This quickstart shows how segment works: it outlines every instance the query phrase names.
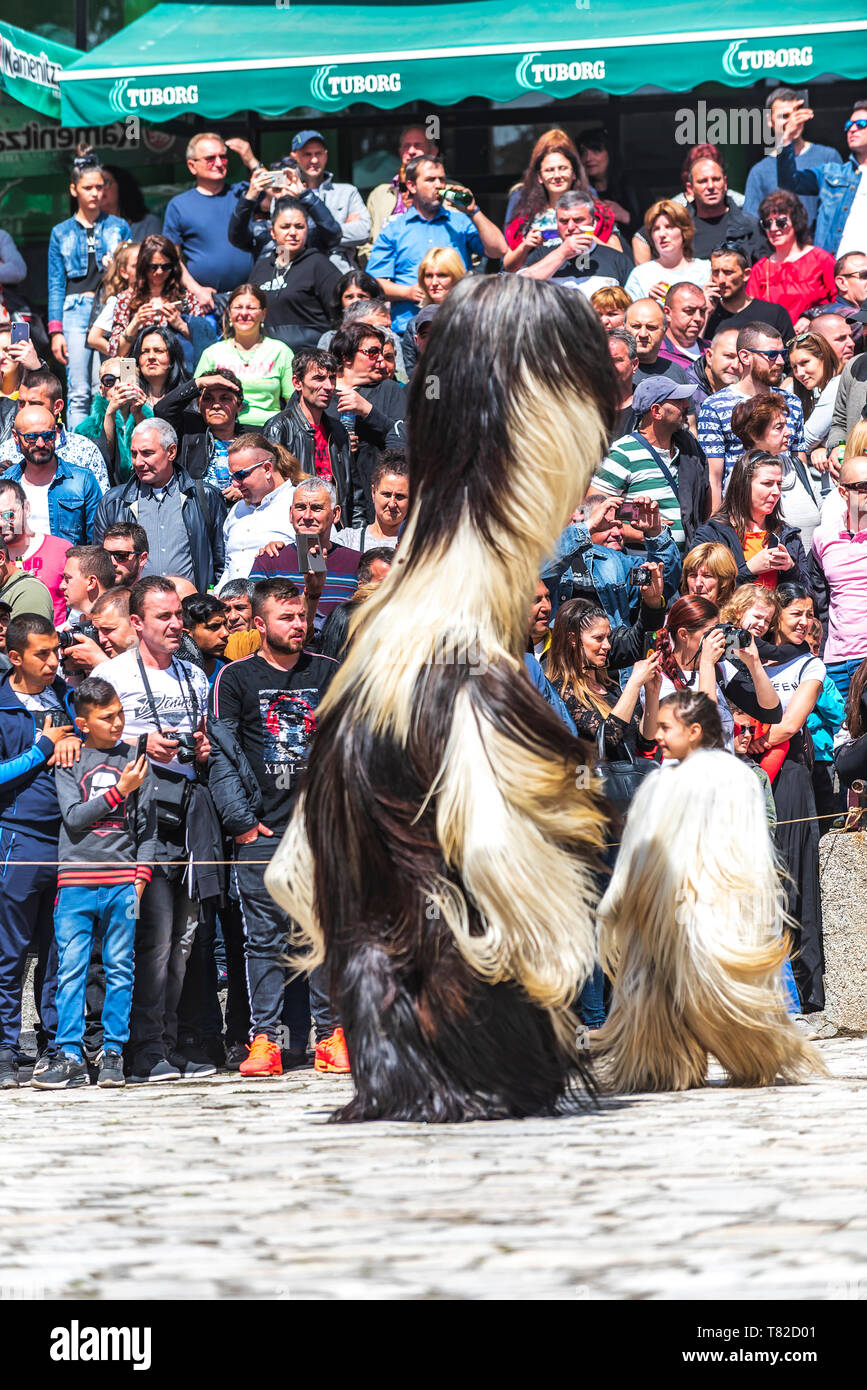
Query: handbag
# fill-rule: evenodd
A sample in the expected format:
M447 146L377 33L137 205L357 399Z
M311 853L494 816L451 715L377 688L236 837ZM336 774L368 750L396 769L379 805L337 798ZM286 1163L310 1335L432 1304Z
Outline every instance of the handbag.
M626 741L624 741L625 759L607 760L604 752L605 724L601 720L597 736L597 765L595 770L602 783L604 794L623 816L627 813L633 797L644 779L651 772L657 770L659 764L649 759L637 759Z

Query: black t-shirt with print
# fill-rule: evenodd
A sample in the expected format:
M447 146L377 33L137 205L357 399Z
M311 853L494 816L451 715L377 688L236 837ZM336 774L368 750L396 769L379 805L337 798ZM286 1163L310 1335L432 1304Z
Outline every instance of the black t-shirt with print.
M211 695L212 714L232 727L258 781L264 802L263 822L276 833L282 832L290 817L300 777L316 725L316 709L339 665L331 658L304 652L291 670L285 672L271 665L259 654L227 664L218 672Z

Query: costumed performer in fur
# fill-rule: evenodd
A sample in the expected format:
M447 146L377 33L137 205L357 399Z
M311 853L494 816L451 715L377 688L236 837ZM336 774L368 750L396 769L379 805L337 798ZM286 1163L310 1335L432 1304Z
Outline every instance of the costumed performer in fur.
M608 1018L592 1042L599 1076L606 1088L619 1092L682 1090L706 1084L709 1053L720 1062L734 1085L769 1086L779 1079L797 1081L826 1070L820 1055L800 1034L788 1014L782 976L786 898L775 859L761 786L751 769L723 750L691 753L676 769L661 769L643 782L631 804L614 872L599 908L601 960L614 985Z
M280 849L266 873L266 885L313 946L307 967L325 960L345 1032L357 1094L335 1118L452 1121L519 1116L553 1110L579 1066L569 1005L594 964L594 866L606 830L601 802L575 775L586 753L533 686L524 669L528 614L540 571L607 448L616 413L616 390L603 333L584 299L549 285L514 277L468 277L450 294L433 325L424 360L409 389L408 428L413 509L390 574L353 621L348 655L324 700L304 786Z

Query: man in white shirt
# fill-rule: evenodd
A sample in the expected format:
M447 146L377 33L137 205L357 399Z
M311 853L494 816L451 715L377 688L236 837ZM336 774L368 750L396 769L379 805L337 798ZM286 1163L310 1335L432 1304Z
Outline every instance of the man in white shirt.
M227 458L229 473L242 496L224 521L225 560L226 564L221 583L248 576L256 555L270 542L294 543L295 533L291 520L293 485L288 472L291 454L259 433L248 433L238 437L230 446Z

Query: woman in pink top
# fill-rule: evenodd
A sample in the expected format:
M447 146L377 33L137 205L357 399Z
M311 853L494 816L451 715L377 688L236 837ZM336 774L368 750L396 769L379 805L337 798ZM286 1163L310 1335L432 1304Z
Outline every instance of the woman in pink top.
M787 310L794 323L808 309L829 303L835 299L834 257L826 251L813 245L809 237L807 213L801 200L792 193L778 189L767 196L759 206L759 218L761 227L772 248L772 254L761 259L753 267L748 280L746 290L748 296L781 305Z
M29 526L30 506L21 484L11 479L1 479L0 484L0 533L11 557L27 573L43 582L51 593L56 625L65 622L67 617L67 606L59 584L70 542L48 534L34 532Z

